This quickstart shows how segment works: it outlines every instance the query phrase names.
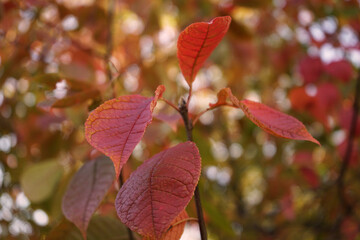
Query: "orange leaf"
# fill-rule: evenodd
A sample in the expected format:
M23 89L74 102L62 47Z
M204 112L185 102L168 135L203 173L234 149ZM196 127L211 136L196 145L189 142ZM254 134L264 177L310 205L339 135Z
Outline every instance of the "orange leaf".
M117 178L119 176L122 166L126 163L132 152L141 139L147 126L152 122L152 113L157 101L161 96L166 87L160 85L155 92L155 97L148 98L138 95L123 96L107 101L91 112L85 123L85 135L87 140L91 145L111 158L114 164Z
M220 42L225 35L228 30L231 20L231 16L224 16L215 18L209 22L203 22L193 23L180 33L177 44L178 49L177 54L181 70L187 82L190 87L194 80L196 75L199 70L203 65L206 59L210 56L212 52Z

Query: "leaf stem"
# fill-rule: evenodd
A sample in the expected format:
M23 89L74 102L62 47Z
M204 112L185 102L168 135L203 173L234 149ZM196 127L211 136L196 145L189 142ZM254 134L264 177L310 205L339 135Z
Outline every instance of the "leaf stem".
M228 103L225 104L217 105L213 107L210 107L202 111L196 115L193 121L193 125L195 125L201 116L207 112L211 110L213 110L219 107L226 106L237 108L239 108L233 104L226 104Z
M198 184L195 189L194 195L198 219L201 238L201 240L207 240L207 236L206 227L205 223L202 209L200 196ZM188 113L188 106L187 102L183 99L181 99L181 102L179 107L180 113L183 119L186 131L187 136L187 140L192 141L193 141L192 131L193 127L192 121L190 121Z
M346 200L344 186L344 181L345 177L353 151L353 144L355 136L358 117L359 111L360 89L360 73L358 73L358 75L356 83L355 96L353 104L352 113L352 117L348 135L348 139L347 146L344 158L342 162L341 167L338 178L337 179L337 186L339 197L339 199L344 209L345 213L345 215L347 215L351 212L352 208L352 207L348 201Z
M173 108L178 112L180 113L180 112L179 108L172 103L166 99L162 98L159 99L163 101Z
M106 52L104 58L106 69L108 79L111 83L113 93L112 93L114 98L116 94L114 84L112 80L112 74L110 66L110 60L113 49L113 45L112 36L113 36L112 29L114 12L115 4L115 0L108 0L107 18L108 22L108 29L106 43Z

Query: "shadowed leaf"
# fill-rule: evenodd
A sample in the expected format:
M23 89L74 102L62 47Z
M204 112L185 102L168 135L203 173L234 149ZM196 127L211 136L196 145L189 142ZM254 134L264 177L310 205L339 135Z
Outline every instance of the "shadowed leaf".
M115 175L112 162L106 157L103 156L91 161L85 163L74 176L69 185L63 198L62 207L63 212L66 218L75 224L80 230L85 238L87 227L92 215L95 211L110 187L112 185Z
M85 135L87 140L91 145L111 158L115 167L116 176L118 177L122 167L127 161L136 145L139 143L144 133L146 128L152 121L152 112L158 99L166 89L162 85L157 88L155 93L155 97L148 98L138 95L123 96L107 101L91 112L85 124Z
M177 44L178 49L177 54L181 70L187 82L190 87L194 80L196 75L199 70L203 65L206 59L210 56L212 52L216 47L225 35L228 30L231 21L231 17L226 16L224 17L219 17L215 18L209 22L203 22L193 23L180 33Z
M192 197L200 176L201 164L200 156L196 145L192 142L185 142L157 154L148 160L135 171L125 183L118 193L115 204L119 218L126 225L132 230L137 232L147 238L154 239L161 239L173 221L184 209Z

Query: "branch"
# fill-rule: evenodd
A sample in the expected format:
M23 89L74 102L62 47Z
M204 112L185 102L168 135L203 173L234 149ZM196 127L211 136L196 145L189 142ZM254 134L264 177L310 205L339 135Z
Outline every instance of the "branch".
M198 185L197 184L194 194L195 201L196 205L196 209L199 222L199 226L200 230L201 240L207 240L207 235L205 223L202 209L200 196L199 189ZM188 113L188 106L187 102L183 99L182 99L179 107L180 113L183 119L186 131L187 136L187 140L192 141L193 141L192 131L193 127L193 125L189 118Z
M112 33L112 29L114 12L115 4L115 0L108 0L107 18L108 22L108 30L106 48L106 52L104 58L108 79L111 83L112 88L113 92L113 98L116 95L114 85L112 79L112 75L111 71L110 64L109 64L113 48Z
M345 215L347 215L351 212L352 208L350 204L346 199L344 187L344 181L346 173L348 169L353 150L353 144L355 136L358 117L359 111L360 89L360 73L358 73L357 82L356 80L355 99L354 97L352 116L350 127L348 135L348 143L343 161L342 162L340 171L339 175L337 179L337 186L339 197L339 199L344 209L345 213Z

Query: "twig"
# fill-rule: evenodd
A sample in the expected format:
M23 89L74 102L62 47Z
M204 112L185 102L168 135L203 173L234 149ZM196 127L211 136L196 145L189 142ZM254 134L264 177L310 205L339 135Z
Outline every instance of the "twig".
M159 99L163 101L173 108L178 112L180 113L180 112L179 108L172 103L166 99L162 98Z
M202 209L200 195L198 186L196 186L195 193L194 193L196 208L199 224L201 239L202 240L207 240L207 235L205 223ZM188 112L188 106L187 102L183 99L182 99L179 107L180 113L183 119L186 131L187 136L187 140L192 141L193 141L192 131L193 127L192 123L189 119Z
M354 100L353 105L352 117L348 135L348 142L344 158L342 162L340 171L339 175L337 179L337 186L339 197L340 202L341 202L345 212L345 215L348 215L351 211L352 207L348 201L346 200L344 186L344 181L345 177L353 151L353 143L356 131L357 122L359 110L360 90L360 73L358 73L358 77L356 83L355 96Z
M113 92L113 98L116 95L114 85L112 79L112 75L111 71L110 64L109 64L113 48L112 33L112 29L114 12L115 4L115 0L108 0L107 21L108 19L108 30L106 46L106 52L104 58L108 79L111 83L112 88Z

